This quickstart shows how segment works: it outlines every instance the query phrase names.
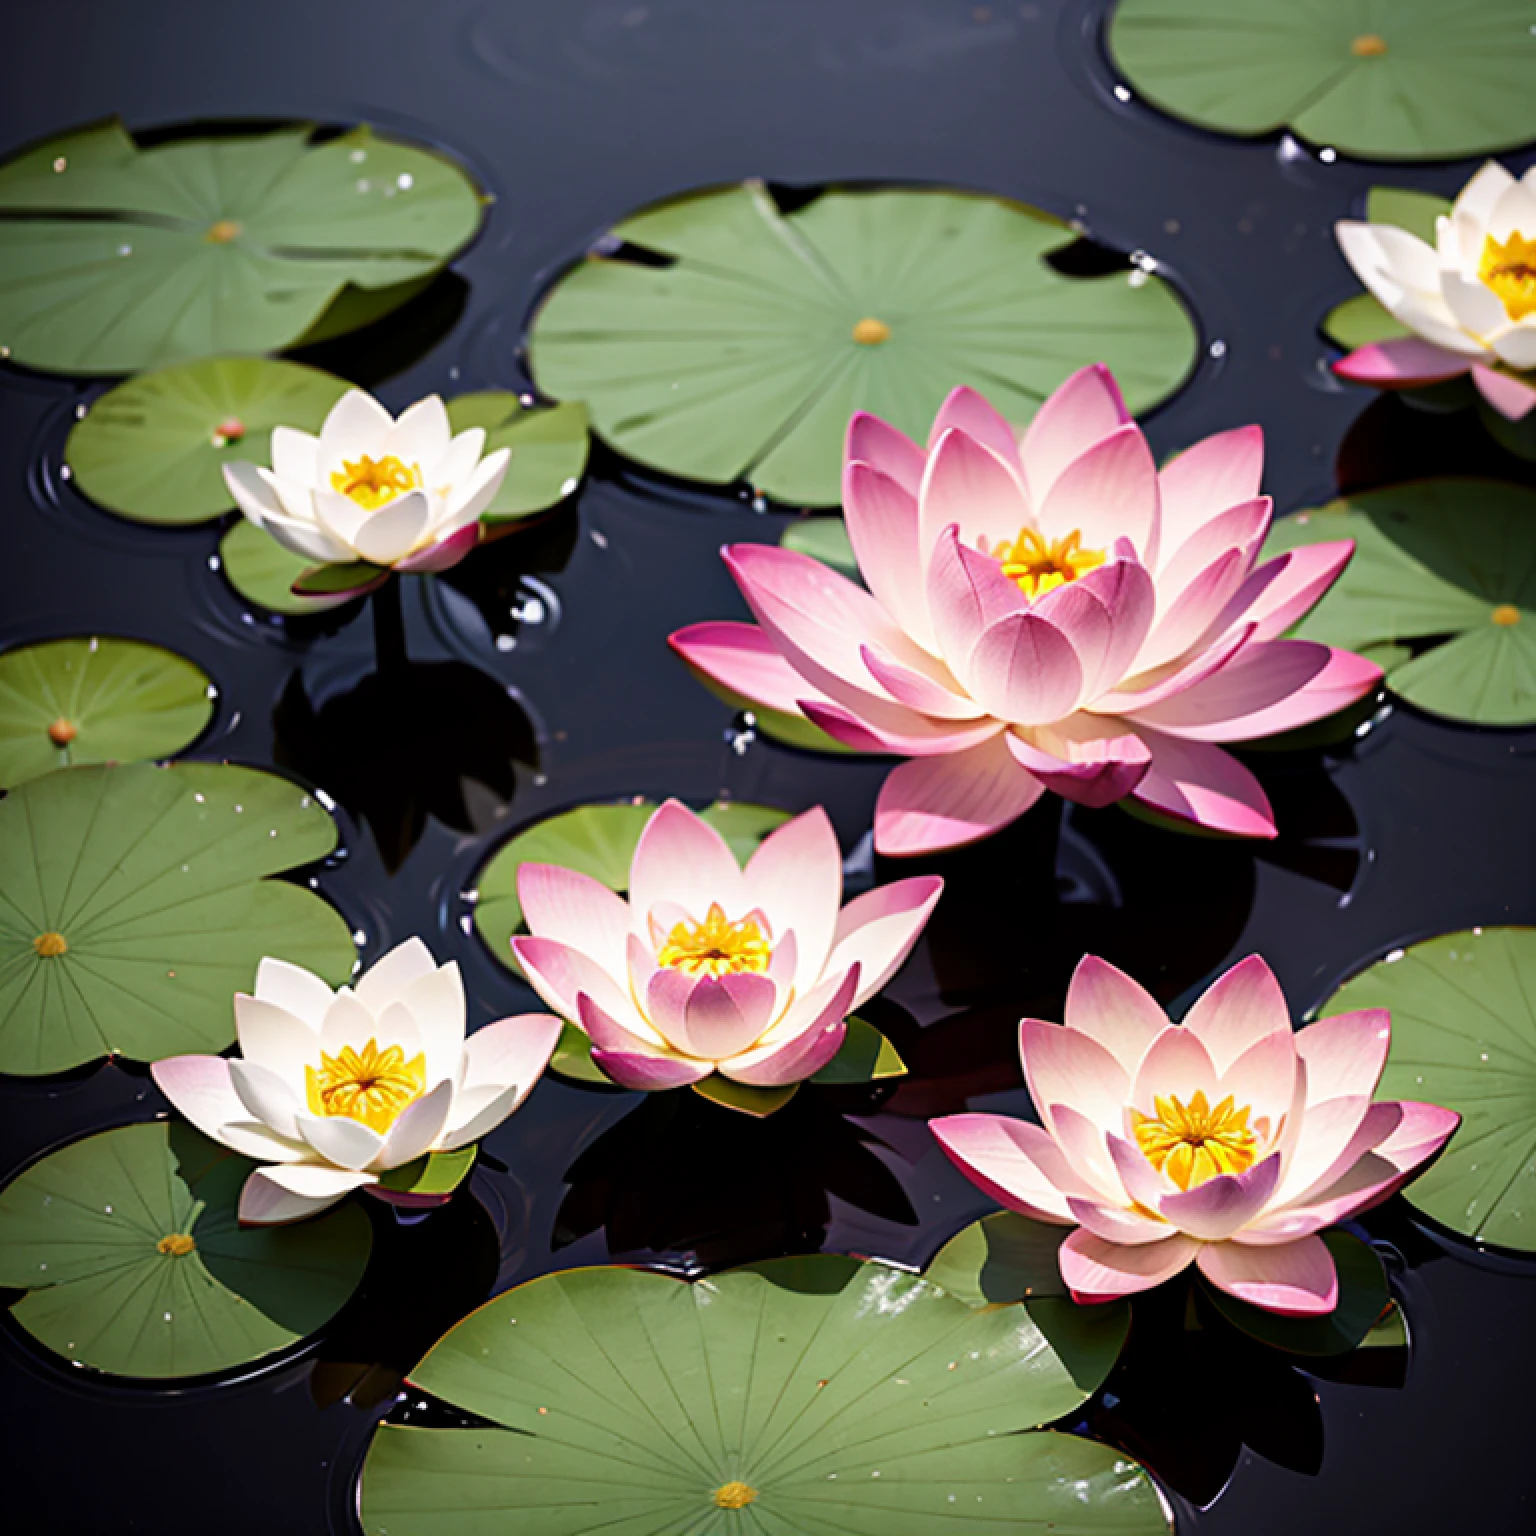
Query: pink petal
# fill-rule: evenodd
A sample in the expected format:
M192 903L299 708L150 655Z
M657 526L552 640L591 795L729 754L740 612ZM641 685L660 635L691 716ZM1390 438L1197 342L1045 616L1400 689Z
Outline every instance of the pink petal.
M644 1037L622 1024L584 991L577 996L576 1021L596 1048L623 1055L651 1055L670 1057L676 1053L650 1030Z
M1265 1214L1240 1231L1233 1233L1233 1240L1246 1245L1265 1247L1282 1245L1327 1228L1381 1203L1405 1183L1409 1175L1373 1152L1360 1157L1339 1179L1301 1204Z
M1237 623L1255 624L1254 639L1275 640L1307 614L1333 584L1353 553L1353 540L1298 547L1262 564L1248 575L1216 623L1218 628Z
M1270 838L1277 832L1268 800L1254 775L1221 748L1144 730L1140 732L1153 752L1153 765L1134 792L1134 798L1162 814L1236 836Z
M1368 1009L1328 1017L1305 1026L1294 1035L1297 1054L1305 1067L1308 1098L1314 1102L1343 1097L1371 1097L1386 1065L1390 1043L1390 1015L1386 1009Z
M1034 741L1014 730L1004 737L1011 753L1046 788L1073 802L1092 807L1106 806L1123 798L1137 787L1150 766L1151 752L1135 733L1116 732L1117 722L1096 722L1092 716L1076 715L1061 723L1063 727L1033 733ZM1090 722L1089 731L1081 731L1080 724ZM1049 747L1035 744L1049 739Z
M845 442L844 462L863 461L891 478L903 489L916 497L926 463L926 453L906 435L883 420L863 411L857 411L850 419Z
M616 977L624 974L626 943L631 924L630 908L622 898L592 877L554 864L524 863L516 874L517 891L526 923L532 936L555 940L589 956L607 973Z
M1152 577L1140 562L1125 555L1126 545L1116 552L1118 556L1067 586L1046 595L1036 606L1041 616L1055 621L1056 601L1069 591L1097 598L1104 605L1110 621L1110 635L1102 653L1096 659L1086 634L1062 624L1078 651L1084 667L1084 700L1091 701L1120 683L1145 641L1155 617L1157 596Z
M775 946L786 932L793 930L797 953L796 984L803 988L821 976L838 926L842 887L842 857L836 834L825 811L819 805L774 830L753 853L745 868L743 902L766 915Z
M1201 1246L1197 1261L1201 1272L1214 1285L1237 1298L1280 1315L1300 1317L1322 1315L1334 1310L1338 1297L1337 1276L1332 1256L1320 1238L1311 1235L1284 1246L1257 1248L1226 1242Z
M1163 548L1170 557L1201 529L1230 508L1259 496L1264 456L1263 431L1258 425L1251 425L1206 437L1172 459L1159 473Z
M1020 725L1044 724L1059 719L1074 708L1082 692L1083 671L1069 640L1050 623L1028 612L1002 618L982 633L960 673L970 693L993 716Z
M1119 1136L1111 1133L1104 1138L1116 1173L1129 1199L1149 1210L1156 1211L1163 1196L1176 1191L1177 1187L1172 1180L1153 1167L1139 1147Z
M966 1177L1006 1208L1047 1223L1070 1224L1072 1219L1066 1197L1089 1192L1046 1131L1031 1123L995 1114L967 1113L938 1118L928 1124L947 1156Z
M1249 955L1225 972L1193 1003L1183 1022L1183 1028L1202 1043L1218 1073L1224 1074L1248 1049L1270 1035L1281 1035L1288 1041L1291 1033L1290 1012L1283 992L1268 965L1258 955Z
M1046 1130L1056 1132L1056 1107L1067 1105L1101 1130L1119 1130L1130 1094L1131 1074L1110 1050L1091 1036L1062 1025L1026 1018L1020 1024L1020 1055L1031 1098Z
M845 523L861 575L875 597L906 632L930 650L936 649L924 588L925 555L919 543L918 505L915 495L886 473L864 462L849 462L843 471L843 500Z
M640 1091L663 1091L700 1081L713 1073L713 1063L642 1054L627 1054L594 1048L592 1054L593 1062L619 1086Z
M921 757L953 755L992 739L1004 729L1003 723L986 716L974 721L941 720L911 712L898 730L871 719L866 711L854 712L832 702L819 703L812 698L801 698L801 714L833 738L860 751Z
M1461 1123L1461 1116L1454 1111L1435 1105L1409 1101L1397 1101L1401 1116L1397 1127L1373 1149L1374 1155L1394 1164L1406 1174L1411 1174L1441 1149Z
M763 1043L718 1064L722 1072L734 1080L758 1086L780 1086L812 1075L834 1057L846 1034L845 1021L860 982L857 964L841 975L834 975L807 996L799 999L771 1030Z
M1202 1043L1185 1027L1169 1025L1153 1042L1143 1057L1124 1101L1145 1114L1155 1114L1155 1099L1160 1096L1177 1096L1186 1106L1196 1091L1204 1092L1209 1102L1214 1103L1218 1079L1215 1067Z
M1276 1202L1277 1206L1307 1203L1339 1179L1361 1158L1387 1139L1401 1124L1402 1112L1396 1101L1371 1102L1367 1099L1353 1096L1307 1104Z
M1170 1223L1143 1215L1131 1209L1088 1198L1072 1197L1067 1201L1071 1215L1088 1233L1111 1244L1137 1246L1164 1242L1170 1235Z
M203 1134L245 1156L264 1161L291 1161L307 1156L306 1149L275 1134L265 1126L256 1124L232 1084L229 1061L223 1057L185 1055L163 1059L150 1066L154 1081L178 1113Z
M1159 494L1156 465L1140 428L1132 421L1100 440L1060 472L1038 512L1039 529L1048 540L1079 532L1084 548L1108 550L1119 538L1129 539L1143 562L1151 562L1158 542Z
M1003 576L997 561L962 544L957 526L942 530L932 551L927 577L927 595L940 651L953 671L963 665L983 632L1003 616L1025 612L1029 604L1017 584Z
M1167 699L1177 697L1227 666L1250 643L1253 626L1233 627L1214 644L1182 661L1172 663L1151 673L1144 673L1135 681L1142 686L1114 690L1103 694L1090 705L1094 713L1111 717L1135 717L1138 721Z
M1265 1158L1242 1174L1215 1176L1188 1190L1162 1195L1158 1209L1166 1219L1188 1235L1206 1242L1222 1242L1261 1212L1274 1193L1281 1172L1281 1158L1277 1152Z
M1000 543L1015 539L1023 527L1033 525L1029 502L1021 477L1002 457L962 431L951 428L941 436L929 456L919 498L920 547L932 551L944 529L955 524L964 543L990 552Z
M1022 816L1043 793L1043 786L1016 762L1004 743L996 736L964 751L902 763L891 771L881 788L875 807L875 848L880 854L895 856L912 855L956 847L983 839Z
M675 799L669 799L651 816L640 837L633 856L628 886L632 931L648 938L647 918L658 902L674 902L698 921L703 921L711 904L719 903L733 919L744 915L747 906L742 873L736 859L718 831Z
M1073 973L1066 999L1064 1017L1068 1028L1099 1043L1116 1059L1130 1082L1151 1044L1170 1025L1167 1016L1152 996L1133 979L1100 957L1085 954Z
M395 563L394 569L401 572L441 572L456 565L475 548L479 541L480 529L478 522L472 522L443 539L411 554Z
M1230 1065L1220 1070L1217 1091L1220 1100L1230 1096L1238 1107L1247 1107L1252 1113L1251 1125L1266 1121L1271 1145L1291 1109L1295 1096L1299 1067L1294 1035L1288 1028L1262 1037L1242 1051ZM1259 1125L1261 1140L1267 1135Z
M1478 392L1489 405L1511 421L1522 421L1536 406L1536 386L1478 363L1472 367L1472 376Z
M584 993L623 1025L643 1038L649 1031L630 998L627 981L612 976L587 955L557 941L533 937L513 937L512 948L531 985L548 1006L563 1017L574 1021L580 1017L578 998Z
M1350 381L1387 389L1412 388L1466 374L1470 365L1470 359L1412 335L1369 344L1354 351L1332 365L1336 375Z
M1245 579L1251 562L1242 550L1230 549L1212 561L1169 601L1169 595L1159 588L1159 614L1132 666L1137 675L1181 658L1212 629Z
M1238 503L1219 513L1191 533L1184 543L1165 558L1157 575L1157 585L1165 605L1216 558L1232 549L1239 550L1250 565L1263 543L1272 520L1272 502L1268 496L1260 496Z
M758 1040L771 1022L779 991L770 978L748 972L693 978L680 971L663 967L655 971L646 990L645 1009L651 1022L677 1051L714 1063L746 1050Z
M854 1009L881 990L905 962L927 922L944 888L940 876L919 876L878 887L850 901L838 918L836 938L827 969L834 974L858 963L862 980L851 1004Z
M816 691L782 654L763 630L755 625L723 621L690 625L669 635L668 643L688 666L707 679L754 704L793 715L800 715L798 699Z
M1087 1186L1090 1197L1116 1207L1127 1205L1129 1197L1107 1144L1115 1132L1101 1119L1093 1118L1069 1104L1057 1103L1050 1106L1052 1133L1068 1162ZM1123 1119L1123 1106L1120 1113L1112 1118L1117 1127Z
M932 672L915 670L905 666L874 645L866 644L859 647L860 657L870 675L885 693L909 709L938 719L963 721L976 719L983 713L980 705L966 694L948 675L948 669L944 668L944 680L938 680ZM935 670L944 664L935 662Z
M1064 1241L1057 1255L1062 1277L1076 1301L1083 1304L1105 1302L1151 1289L1183 1271L1201 1250L1201 1244L1176 1232L1161 1242L1131 1246L1110 1243L1079 1228Z
M466 1092L489 1087L500 1089L513 1087L518 1090L516 1103L520 1103L545 1071L561 1034L561 1020L549 1014L519 1014L488 1023L470 1034L465 1043L463 1073L460 1086Z
M1013 469L1019 467L1019 451L1014 429L998 411L976 390L967 386L959 386L953 390L940 407L928 436L928 448L931 453L947 429L955 428L992 451Z
M1022 436L1020 454L1029 491L1038 506L1044 499L1067 466L1132 419L1109 369L1103 364L1091 364L1071 376L1046 399Z

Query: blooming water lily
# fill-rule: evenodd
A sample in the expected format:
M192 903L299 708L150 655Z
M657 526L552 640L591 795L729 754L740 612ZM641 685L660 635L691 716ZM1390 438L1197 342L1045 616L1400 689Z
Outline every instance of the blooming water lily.
M1271 808L1255 777L1217 744L1280 733L1338 711L1378 684L1380 668L1346 651L1279 637L1320 599L1350 556L1350 541L1311 546L1256 565L1272 513L1259 488L1263 451L1257 426L1207 437L1159 471L1107 368L1082 369L1051 396L1020 435L973 389L954 390L937 416L925 450L875 416L855 414L847 435L843 509L865 590L808 556L772 546L741 543L723 553L759 625L705 622L674 633L671 644L699 672L758 705L803 715L848 746L910 757L887 776L875 810L875 847L886 854L916 854L976 841L1016 819L1047 790L1096 807L1129 796L1158 812L1230 834L1273 837Z
M1080 963L1067 994L1065 1026L1028 1018L1021 1024L1021 1056L1040 1125L995 1114L961 1114L935 1120L931 1127L949 1157L970 1179L1010 1209L1040 1221L1075 1227L1058 1251L1062 1277L1078 1302L1104 1301L1147 1289L1194 1265L1220 1290L1276 1313L1303 1316L1330 1312L1337 1302L1337 1274L1321 1230L1386 1200L1444 1145L1460 1116L1434 1105L1371 1099L1389 1054L1390 1019L1383 1009L1327 1017L1293 1033L1283 993L1263 960L1249 956L1216 981L1175 1026L1139 984L1092 955Z
M1397 321L1415 334L1362 346L1334 366L1344 378L1394 389L1424 385L1469 373L1483 398L1504 416L1517 421L1536 409L1536 167L1518 180L1498 163L1488 162L1465 186L1448 214L1438 218L1435 247L1396 225L1347 220L1335 225L1340 248L1361 281Z
M444 570L459 562L478 542L478 520L499 490L511 454L504 448L482 458L486 432L477 426L453 436L443 401L435 394L415 403L397 419L367 393L353 389L330 410L318 436L280 425L271 432L271 469L240 460L223 467L228 488L245 516L293 553L322 565L360 563L407 572ZM361 579L360 590L382 578Z
M588 876L554 865L526 863L518 871L518 894L530 935L511 940L517 958L543 1000L590 1036L593 1059L615 1082L634 1089L666 1089L699 1082L717 1073L744 1085L773 1088L800 1082L828 1064L844 1042L848 1013L882 988L908 955L943 889L939 877L909 878L869 891L840 909L843 866L836 836L824 811L816 807L773 831L742 868L718 831L675 800L661 805L648 821L632 857L627 900Z
M296 1220L324 1209L353 1189L377 1183L381 1174L434 1152L458 1150L483 1137L521 1104L545 1068L560 1034L560 1020L544 1014L505 1018L466 1036L465 995L456 963L437 966L424 942L412 938L382 957L352 986L335 990L305 969L268 957L259 966L254 995L237 994L234 1005L240 1057L189 1055L160 1060L152 1068L154 1079L179 1113L206 1135L263 1165L250 1174L240 1197L241 1222L267 1224Z

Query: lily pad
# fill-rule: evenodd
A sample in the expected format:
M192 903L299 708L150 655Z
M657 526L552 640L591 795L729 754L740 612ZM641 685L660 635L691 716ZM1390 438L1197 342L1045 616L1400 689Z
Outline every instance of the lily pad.
M907 1068L899 1053L883 1033L863 1019L853 1015L848 1019L845 1039L836 1056L810 1080L820 1085L853 1085L883 1080L906 1075Z
M365 126L319 143L305 123L261 134L182 139L142 150L119 122L109 120L34 146L0 167L0 336L13 360L39 369L76 374L120 374L201 357L274 351L366 321L409 297L475 235L482 216L482 197L462 168L435 152L376 136ZM324 323L340 299L335 325Z
M843 435L852 412L868 409L921 439L947 392L959 384L973 384L1018 425L1075 369L1098 360L1111 365L1132 409L1142 411L1172 394L1194 366L1196 329L1168 285L1140 270L1091 278L1067 277L1044 259L1077 238L1061 221L1020 203L959 191L830 189L785 215L760 182L683 196L642 211L613 230L614 253L595 251L560 280L534 319L530 341L531 369L546 394L587 401L596 432L620 452L650 468L715 484L745 481L786 503L827 506L839 501Z
M362 1211L349 1204L290 1227L240 1228L236 1215L240 1188L253 1165L178 1122L119 1127L72 1143L32 1166L0 1192L0 1284L28 1291L11 1311L16 1322L47 1348L72 1362L121 1376L158 1379L191 1377L243 1365L289 1347L329 1322L361 1281L371 1248L371 1225Z
M215 763L66 768L23 784L0 801L0 867L7 871L0 904L0 1072L34 1075L65 1071L111 1054L148 1062L181 1052L221 1052L234 1041L232 994L251 988L259 960L270 955L302 965L336 985L348 978L356 955L346 922L318 896L294 884L262 878L323 857L337 845L337 829L328 814L297 786L273 774Z
M227 357L177 365L129 379L101 396L70 432L65 454L78 488L100 506L136 521L165 524L195 523L223 514L234 505L221 472L226 463L240 460L269 464L271 429L279 424L317 433L332 405L349 387L344 380L301 364L250 357Z
M1356 651L1387 645L1410 647L1383 656L1388 686L1400 697L1433 714L1483 725L1514 726L1536 723L1536 491L1518 485L1467 479L1424 480L1360 494L1275 522L1265 547L1265 556L1317 542L1354 538L1355 554L1334 587L1293 634Z
M289 616L320 613L352 600L352 593L326 597L297 595L292 589L294 582L312 567L312 562L283 548L269 535L242 517L220 540L219 559L225 577L238 594L261 609Z
M366 1536L481 1536L515 1527L524 1536L577 1536L600 1529L635 1536L716 1536L749 1531L788 1536L990 1536L1027 1531L1148 1536L1169 1530L1155 1488L1139 1466L1115 1451L1080 1438L1035 1429L1077 1408L1087 1395L1022 1308L977 1312L918 1277L840 1257L777 1260L691 1283L630 1269L598 1268L546 1276L498 1297L448 1333L412 1374L412 1384L490 1422L486 1428L447 1430L381 1425L363 1465L360 1512Z
M18 648L0 655L0 785L10 787L59 767L75 764L167 758L187 746L205 730L214 710L209 679L198 667L169 651L135 641L111 638L72 638Z
M1344 985L1320 1011L1326 1015L1366 1008L1389 1008L1392 1019L1391 1051L1379 1092L1382 1097L1432 1102L1460 1112L1464 1122L1434 1165L1406 1188L1405 1199L1443 1225L1482 1243L1536 1252L1536 929L1490 927L1441 936L1395 951Z
M815 559L854 581L861 580L857 561L845 524L841 517L813 517L794 520L779 539L782 547Z
M1536 137L1536 100L1529 87L1536 56L1527 0L1291 0L1120 0L1107 29L1110 56L1136 91L1164 112L1219 132L1262 135L1288 126L1306 140L1368 159L1446 159L1511 148Z
M507 447L511 455L506 476L480 521L489 526L513 522L552 508L576 489L586 468L590 441L586 407L577 401L550 407L524 404L515 393L496 391L462 395L448 402L449 421L455 434L476 426L486 429L485 454Z
M366 1187L368 1192L387 1202L410 1208L435 1206L444 1202L459 1187L472 1171L478 1152L478 1144L473 1144L456 1150L432 1152L381 1174L376 1184Z
M506 842L482 869L477 882L479 897L475 910L476 928L496 959L511 970L518 971L510 946L510 938L522 930L523 914L516 887L517 871L524 862L551 863L578 871L621 893L626 890L634 848L657 804L644 800L606 805L586 805L552 816L523 830ZM704 819L720 832L739 860L745 861L767 835L790 818L786 811L736 802L718 802L703 812Z

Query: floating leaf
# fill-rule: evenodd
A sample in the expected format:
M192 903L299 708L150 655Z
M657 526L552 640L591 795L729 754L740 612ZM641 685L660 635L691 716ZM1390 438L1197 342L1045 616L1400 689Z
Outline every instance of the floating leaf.
M1332 590L1292 633L1355 651L1383 645L1409 644L1413 654L1388 653L1387 684L1401 697L1431 713L1486 725L1536 724L1536 490L1492 481L1442 479L1421 481L1355 495L1274 523L1264 555L1324 541L1355 539L1355 554Z
M1157 1493L1141 1468L1113 1450L1073 1436L1031 1431L1078 1407L1086 1395L1023 1308L976 1312L917 1276L837 1257L815 1256L729 1271L694 1284L632 1269L596 1268L546 1276L498 1297L446 1334L412 1375L413 1384L491 1422L485 1429L434 1430L382 1425L361 1474L362 1528L370 1536L478 1536L515 1527L522 1536L579 1536L602 1529L632 1536L718 1536L747 1531L799 1536L1000 1536L1023 1531L1150 1536L1168 1531Z
M825 1085L861 1084L906 1075L906 1065L892 1044L878 1029L861 1018L856 1016L848 1018L845 1039L836 1056L810 1080Z
M291 616L320 613L352 600L352 594L324 597L302 596L291 591L294 582L311 567L311 562L286 550L262 530L242 517L224 536L219 545L219 558L225 576L237 593L255 605L270 611Z
M189 1051L220 1052L234 1040L232 994L252 987L260 958L270 955L300 964L338 985L349 977L355 954L346 922L319 897L293 884L261 878L325 856L337 843L337 828L325 811L295 785L275 775L235 766L185 762L165 768L144 765L69 768L29 781L0 800L0 865L6 872L0 910L0 1072L31 1075L69 1070L111 1053L146 1062Z
M1451 213L1452 201L1433 194L1391 186L1373 186L1367 194L1366 219L1369 223L1395 225L1408 231L1433 248L1438 241L1438 218Z
M80 638L49 641L0 654L0 786L10 787L60 766L109 761L127 762L168 757L189 745L206 727L214 711L208 677L196 666L171 652L135 641L111 638Z
M141 150L119 122L84 128L31 148L0 167L0 337L14 362L64 373L118 374L200 357L278 351L307 337L335 333L324 321L333 303L360 288L369 303L347 305L338 323L362 323L409 297L473 237L481 219L481 198L463 170L440 154L375 136L366 126L316 145L308 124L252 135L184 139Z
M512 452L505 479L480 521L490 526L512 522L551 508L573 492L585 471L590 443L586 408L578 402L552 406L525 406L515 393L483 392L460 396L448 403L449 420L455 434L476 426L486 430L485 454L506 448Z
M592 1041L579 1027L567 1021L563 1024L561 1034L549 1064L551 1070L563 1077L573 1080L613 1088L618 1087L592 1059Z
M643 801L606 805L586 805L552 816L523 830L506 842L482 869L477 882L479 897L475 910L476 928L496 959L516 971L509 940L522 929L522 910L516 891L516 872L525 861L560 865L586 875L621 893L627 888L631 860L643 828L657 807L653 802ZM717 802L701 814L725 839L739 860L744 862L768 834L790 818L788 812L737 802Z
M849 416L865 408L921 439L945 395L959 383L979 387L1010 420L1023 425L1052 390L1077 368L1100 360L1111 365L1133 411L1166 399L1187 377L1195 359L1195 328L1168 285L1140 270L1091 278L1068 277L1043 259L1077 238L1060 221L1024 205L976 194L933 190L828 190L786 216L756 182L684 196L642 211L613 231L617 239L669 260L666 265L595 254L561 279L535 318L529 347L533 372L546 393L587 402L596 432L619 451L652 468L713 483L743 480L787 503L830 506L839 500L842 445Z
M240 1190L253 1165L178 1122L119 1127L70 1144L31 1166L0 1193L0 1284L28 1291L11 1311L16 1322L46 1347L73 1362L122 1376L162 1379L195 1376L249 1363L293 1344L326 1324L354 1292L367 1265L372 1227L363 1212L350 1204L291 1227L240 1228L236 1215Z
M133 377L104 394L70 432L65 455L79 489L102 507L139 521L170 524L195 523L224 513L233 506L221 469L234 460L270 465L271 429L279 424L317 433L329 409L349 387L343 379L296 363L251 357L210 358Z
M839 517L797 518L787 529L779 541L782 547L814 558L854 581L861 580L858 566L844 521Z
M1326 1015L1368 1008L1388 1008L1392 1019L1391 1051L1380 1089L1381 1097L1431 1102L1459 1112L1464 1121L1435 1164L1406 1188L1407 1200L1447 1227L1482 1242L1525 1251L1536 1250L1536 969L1536 929L1486 928L1440 936L1395 952L1344 985L1321 1010Z
M439 1204L455 1191L473 1169L479 1145L474 1144L457 1150L431 1152L411 1162L381 1173L376 1185L368 1186L370 1192L387 1201L404 1206L427 1206Z
M769 1087L751 1085L738 1082L717 1073L690 1085L698 1095L725 1108L757 1118L763 1118L784 1107L797 1093L801 1085L797 1082Z
M1209 129L1244 135L1265 134L1287 126L1311 142L1365 158L1401 159L1453 158L1511 148L1536 137L1536 99L1531 90L1531 11L1528 0L1311 0L1119 0L1107 30L1110 55L1136 91L1161 110Z

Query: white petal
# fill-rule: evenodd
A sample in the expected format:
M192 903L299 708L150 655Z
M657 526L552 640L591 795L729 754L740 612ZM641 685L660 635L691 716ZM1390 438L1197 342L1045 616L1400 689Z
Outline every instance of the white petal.
M291 1084L270 1069L252 1060L233 1059L229 1062L231 1085L247 1111L255 1119L277 1134L289 1140L301 1139L296 1117L304 1101Z
M366 516L351 541L361 557L380 565L390 565L412 553L423 540L433 509L433 502L424 490L417 489L406 493Z
M407 1106L390 1130L376 1164L381 1169L394 1168L410 1162L428 1152L438 1140L451 1114L455 1095L454 1084L448 1081L441 1081L431 1091Z
M340 1169L359 1170L375 1165L384 1147L384 1138L369 1127L349 1117L340 1115L318 1116L302 1114L297 1117L298 1127L303 1138L323 1160Z
M458 1080L464 1048L466 1023L466 1003L462 979L456 962L450 962L411 982L399 995L400 1004L414 1020L425 1056L427 1082L449 1079Z
M451 504L453 489L471 477L483 453L486 433L483 428L475 427L458 434L436 464L423 467L424 483L436 492L446 494Z
M340 469L344 460L355 461L365 454L376 459L383 456L383 446L394 424L389 412L371 396L362 390L354 389L345 393L328 414L321 430L317 454L319 477L327 484L330 473Z
M1516 178L1500 164L1490 160L1469 180L1458 195L1451 211L1452 219L1466 218L1480 226L1487 225L1501 196L1516 183Z
M280 424L274 428L271 435L271 468L277 479L290 481L302 486L313 486L317 479L319 439L313 434Z
M1493 338L1493 348L1501 360L1512 368L1523 370L1536 368L1536 326L1527 321L1513 327Z
M319 977L304 968L273 957L266 957L258 965L254 995L258 999L281 1007L314 1030L318 1042L318 1032L335 994L333 989Z
M377 1016L389 1002L400 1000L406 988L421 977L431 974L436 970L436 962L430 949L421 938L413 936L393 948L373 964L355 983L356 997Z
M439 395L433 394L414 403L397 420L384 445L385 452L398 458L408 466L414 465L424 470L444 456L451 439L451 430L445 406Z
M349 1190L377 1181L372 1173L350 1173L316 1164L297 1164L284 1167L259 1168L249 1176L241 1192L238 1217L243 1225L270 1225L295 1221L315 1214L340 1200Z
M286 1009L260 998L237 993L234 1002L237 1037L242 1055L248 1060L268 1069L298 1092L303 1092L305 1066L319 1066L320 1040L313 1026Z

